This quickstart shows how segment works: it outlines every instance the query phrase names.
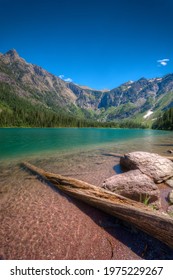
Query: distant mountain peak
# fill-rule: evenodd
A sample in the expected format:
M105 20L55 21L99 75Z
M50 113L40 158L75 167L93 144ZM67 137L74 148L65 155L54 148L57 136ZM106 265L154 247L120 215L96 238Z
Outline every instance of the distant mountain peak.
M99 89L94 89L88 86L86 86L75 84L76 85L85 90L90 90L94 91L107 92L111 90L104 88L106 89L97 90Z
M14 49L12 49L8 51L3 55L4 61L6 63L12 63L18 61L16 62L26 63L26 61L21 57L20 56L16 50Z
M129 81L128 81L120 85L121 86L128 86L134 83L135 82L131 80Z
M15 49L13 49L9 50L9 51L5 53L5 56L9 56L13 58L19 58L19 55Z
M75 116L85 118L93 118L99 121L111 121L132 118L146 120L159 116L159 113L173 106L173 74L168 74L161 78L157 78L147 79L143 77L136 81L129 81L117 87L110 90L106 89L99 90L93 89L87 86L78 85L71 82L66 82L60 78L48 72L39 66L26 62L23 58L22 59L14 48L4 54L0 54L0 85L8 84L12 92L18 96L28 100L33 104L38 104L50 110L59 112L60 109ZM0 91L0 114L4 110L3 91ZM6 92L9 92L8 87ZM9 106L7 102L7 109Z
M137 81L146 81L148 80L144 77L142 77Z

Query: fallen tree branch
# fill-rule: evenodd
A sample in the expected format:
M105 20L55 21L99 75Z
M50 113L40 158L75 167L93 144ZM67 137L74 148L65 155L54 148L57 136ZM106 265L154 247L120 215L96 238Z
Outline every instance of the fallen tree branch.
M143 204L124 197L103 189L77 179L72 178L68 178L60 175L47 172L35 166L25 162L23 164L24 167L37 174L45 179L50 182L61 191L87 203L108 213L125 221L134 225L138 228L163 242L169 246L173 248L173 219L169 215L160 213L155 211L149 207Z
M172 161L173 161L173 157L169 156L163 156Z

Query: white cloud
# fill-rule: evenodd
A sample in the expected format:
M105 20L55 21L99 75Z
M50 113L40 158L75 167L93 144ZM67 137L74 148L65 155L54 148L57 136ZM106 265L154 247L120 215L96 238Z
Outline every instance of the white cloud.
M65 76L63 75L59 75L60 76L58 77L66 82L71 82L74 81L70 78L65 78Z
M167 64L170 60L171 59L166 59L168 58L164 59L158 60L157 61L159 64L159 66L166 66Z
M59 75L60 80L61 79L64 79L64 75Z
M67 78L63 80L67 82L71 82L74 81L70 78Z

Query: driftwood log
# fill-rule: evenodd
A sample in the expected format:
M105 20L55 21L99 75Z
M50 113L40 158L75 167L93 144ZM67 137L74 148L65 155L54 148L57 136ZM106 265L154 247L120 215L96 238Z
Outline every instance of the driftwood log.
M67 194L85 202L110 214L136 226L138 228L163 242L172 248L173 248L173 219L169 215L161 213L147 206L142 203L138 202L132 200L95 186L77 179L69 178L60 175L47 172L35 166L25 162L22 165L33 173L37 174L43 178L47 181L52 183L58 189Z
M173 161L173 157L169 156L166 156L166 158L172 161Z

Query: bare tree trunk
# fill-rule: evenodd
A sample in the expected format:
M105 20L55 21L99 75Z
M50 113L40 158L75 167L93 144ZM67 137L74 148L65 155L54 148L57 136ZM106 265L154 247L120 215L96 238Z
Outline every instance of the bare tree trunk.
M169 246L173 248L173 219L167 214L163 214L143 204L124 197L82 181L80 180L65 177L60 175L47 172L35 166L25 162L22 165L31 171L39 175L51 183L60 190L76 198L85 202L110 214L136 226L138 228L163 242Z
M172 161L173 161L173 157L169 156L163 156Z

